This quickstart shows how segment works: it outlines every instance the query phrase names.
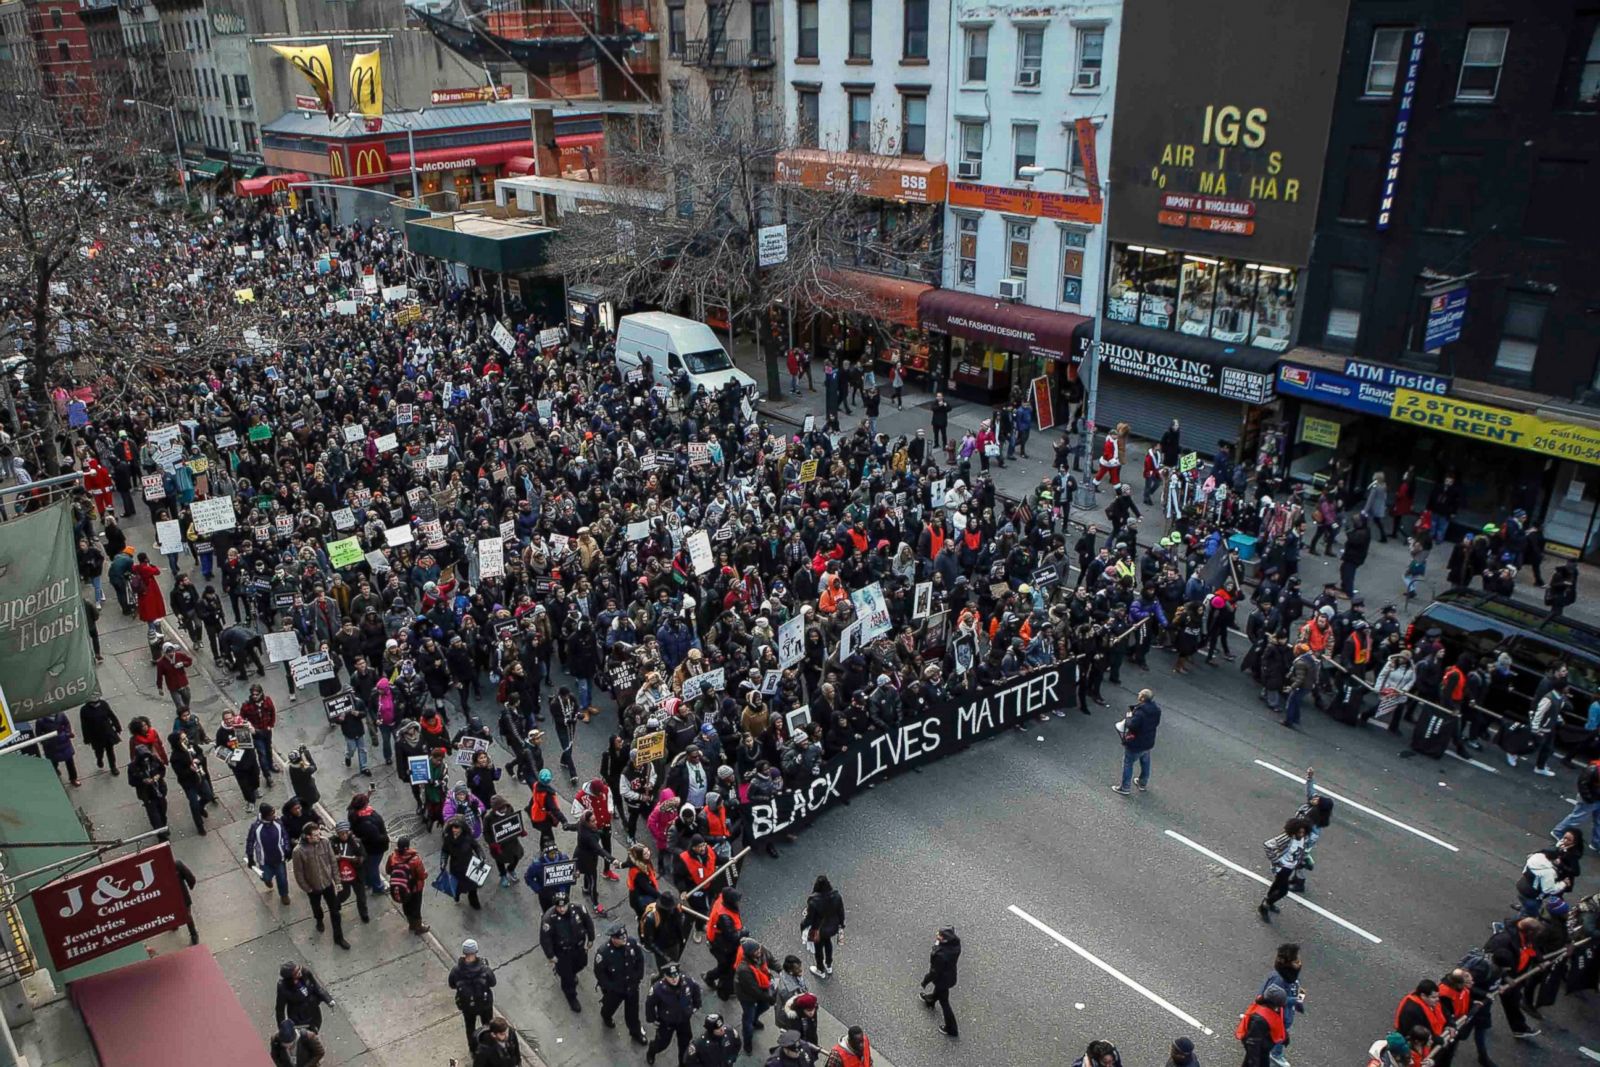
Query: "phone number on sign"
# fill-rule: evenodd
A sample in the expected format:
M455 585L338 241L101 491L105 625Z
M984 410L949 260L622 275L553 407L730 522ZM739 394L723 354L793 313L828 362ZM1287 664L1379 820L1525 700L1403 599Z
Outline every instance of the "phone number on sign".
M11 706L19 719L25 720L29 717L27 713L37 705L42 706L61 702L76 696L86 695L89 689L88 679L81 677L56 686L52 689L37 695L11 700Z

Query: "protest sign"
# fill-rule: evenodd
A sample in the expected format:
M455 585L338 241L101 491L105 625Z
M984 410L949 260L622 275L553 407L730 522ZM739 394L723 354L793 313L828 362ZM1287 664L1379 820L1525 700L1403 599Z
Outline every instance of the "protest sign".
M350 691L345 690L324 700L324 709L327 720L330 724L341 722L345 715L355 710L355 696Z
M262 635L270 663L286 662L297 658L301 655L297 633L277 631Z
M414 542L413 532L408 524L389 528L385 530L385 537L388 547L396 547Z
M363 425L359 423L345 425L342 429L343 439L345 443L354 443L362 441L365 436L365 430Z
M793 737L804 730L813 722L808 703L795 708L786 713L784 717L784 723L788 736Z
M409 782L414 785L420 785L427 784L430 779L430 761L427 755L409 756L407 760L408 776Z
M781 682L783 672L779 669L765 671L759 691L765 696L771 696L777 693Z
M494 844L501 844L515 837L521 836L524 831L520 812L513 810L502 816L490 816L487 826L489 839Z
M448 456L440 454L434 453L425 456L425 467L430 470L442 470L448 467Z
M397 405L396 425L409 425L413 424L415 417L414 405L407 403Z
M817 476L818 466L818 460L805 460L800 466L799 481L802 483L808 483L815 480Z
M650 532L650 524L648 521L630 522L626 529L626 539L629 541L635 541L642 540L649 536Z
M551 890L569 887L575 883L577 878L576 861L567 861L545 862L543 868L543 884L546 890Z
M702 442L690 442L687 449L690 467L709 464L711 460L709 444Z
M913 611L912 615L913 619L924 618L930 614L932 605L932 581L917 583L915 587Z
M714 559L708 534L703 530L696 530L687 537L687 547L694 572L698 575L710 572L714 566Z
M353 528L356 524L353 510L347 507L334 509L332 516L336 529L345 530Z
M782 624L777 633L777 644L779 663L782 668L788 668L801 661L804 655L805 635L805 621L803 616L797 615Z
M422 542L426 548L433 550L441 549L445 546L446 542L440 521L435 519L420 521L418 525L418 533L422 535Z
M236 448L238 445L238 436L235 430L223 430L217 432L214 439L214 443L219 449Z
M391 433L378 436L374 442L375 447L377 452L381 454L398 448L398 442L396 434Z
M773 797L750 804L750 830L757 841L795 828L835 803L841 802L903 768L928 762L959 751L966 745L1026 723L1029 718L1067 703L1072 697L1071 667L1052 666L934 704L927 712L885 733L872 732L821 765L812 779Z
M159 520L156 524L158 551L165 555L173 555L179 553L182 548L182 537L180 523L175 520Z
M494 340L507 355L514 353L516 344L514 336L505 325L497 320L492 330L492 336Z
M248 439L253 442L259 442L269 440L273 437L273 431L270 425L264 424L257 424L250 427L247 434Z
M479 576L484 579L502 577L505 571L504 562L504 541L501 537L481 538L477 543L479 562Z
M146 501L164 500L166 496L163 475L158 473L141 476L142 494Z
M197 533L202 536L208 536L214 533L235 529L236 523L233 498L229 496L194 501L190 505L190 513Z
M305 688L320 681L334 678L335 670L330 653L314 652L290 661L289 669L296 688Z
M891 629L890 617L880 583L874 582L867 586L851 592L850 596L861 626L860 640L864 643L872 640Z
M325 543L330 562L334 568L341 569L357 565L364 561L364 551L357 537L353 536Z
M660 730L635 737L633 746L635 753L634 763L636 767L651 763L664 757L666 752L666 733Z
M374 572L385 572L391 569L387 557L383 554L381 550L373 549L368 551L365 555L365 559Z

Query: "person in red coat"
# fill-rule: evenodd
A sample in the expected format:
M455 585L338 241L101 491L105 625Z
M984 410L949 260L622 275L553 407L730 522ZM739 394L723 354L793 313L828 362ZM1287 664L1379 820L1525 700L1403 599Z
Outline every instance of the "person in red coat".
M160 624L166 613L166 607L164 597L159 585L160 569L151 564L147 553L140 552L137 556L138 560L131 569L132 573L141 577L143 581L143 587L138 596L137 612L140 619L146 622L151 635L159 632Z
M97 516L103 519L108 509L112 507L114 486L110 472L103 467L98 459L90 459L85 474L85 485L97 510Z

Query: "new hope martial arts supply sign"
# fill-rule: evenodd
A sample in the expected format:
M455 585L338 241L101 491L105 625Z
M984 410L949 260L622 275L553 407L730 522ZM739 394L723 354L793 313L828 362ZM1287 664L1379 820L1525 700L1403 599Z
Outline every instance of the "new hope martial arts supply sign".
M894 730L863 739L823 765L817 777L806 786L787 790L771 800L752 804L750 813L752 833L757 840L783 831L895 771L911 765L928 762L958 751L962 746L993 735L1043 711L1057 707L1069 699L1072 684L1070 668L1055 665L936 705L927 716L906 722Z
M32 895L38 922L57 970L66 970L118 949L134 945L188 921L188 911L170 846L164 844L112 861L38 888Z

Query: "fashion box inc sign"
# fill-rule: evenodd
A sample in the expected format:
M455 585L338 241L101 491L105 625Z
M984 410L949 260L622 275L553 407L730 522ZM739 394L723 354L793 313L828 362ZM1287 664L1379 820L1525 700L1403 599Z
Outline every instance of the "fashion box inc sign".
M32 896L38 920L57 970L65 970L124 947L133 945L188 922L188 911L170 846L163 844L38 888Z
M1271 401L1273 384L1271 374L1222 366L1210 360L1152 351L1132 345L1104 340L1100 345L1100 358L1104 367L1116 373L1159 383L1218 395L1252 404L1263 404ZM1076 359L1082 361L1094 343L1090 336L1079 336Z
M1071 689L1070 669L1056 665L934 706L927 716L857 742L823 766L808 786L787 790L774 798L751 805L751 826L756 840L784 831L900 768L941 758L974 741L993 735L1068 700Z

